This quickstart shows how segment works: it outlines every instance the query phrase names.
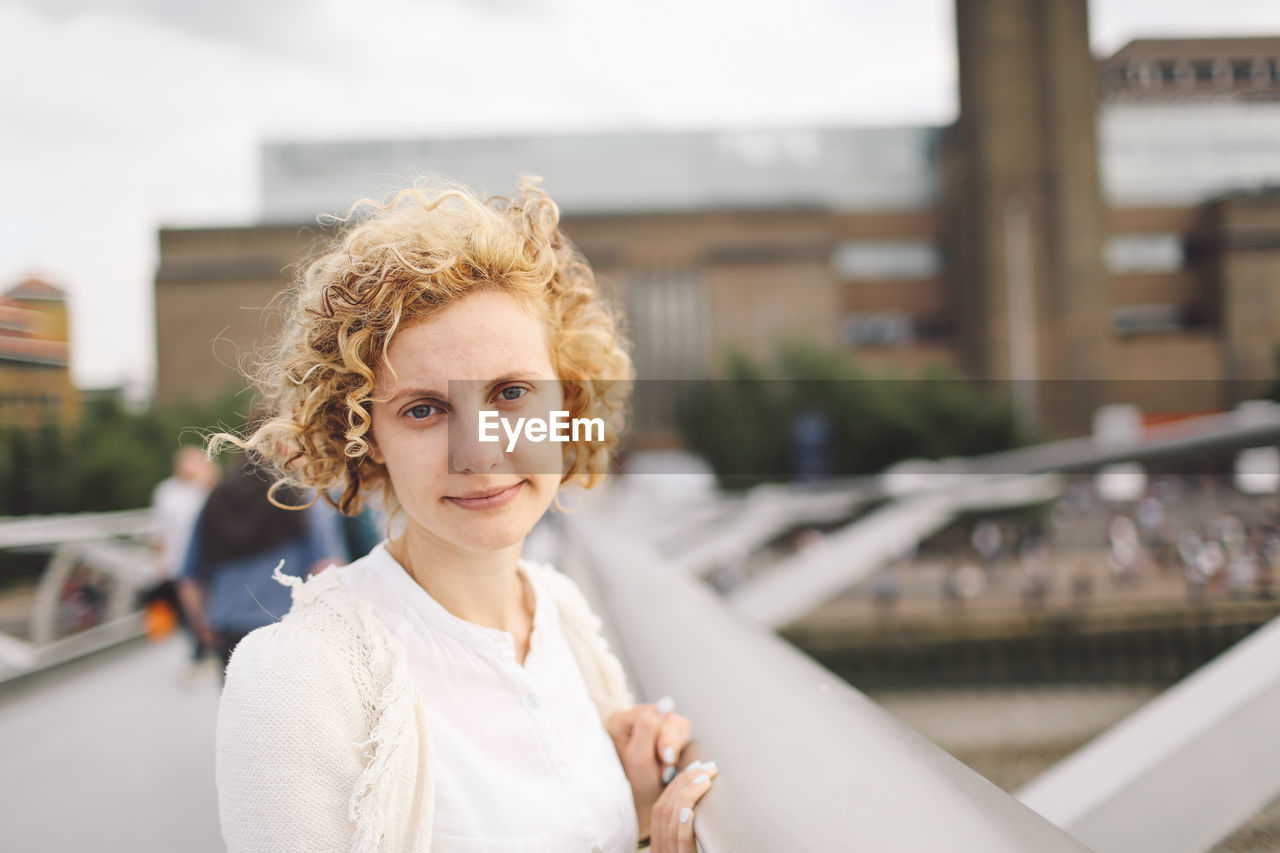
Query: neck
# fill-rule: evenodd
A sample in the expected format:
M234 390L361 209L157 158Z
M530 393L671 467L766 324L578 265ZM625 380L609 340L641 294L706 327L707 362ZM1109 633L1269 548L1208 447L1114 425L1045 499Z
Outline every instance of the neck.
M502 550L490 552L465 551L417 529L411 522L406 530L387 543L388 551L426 592L450 613L468 622L509 632L516 636L526 630L533 607L517 568L522 541Z

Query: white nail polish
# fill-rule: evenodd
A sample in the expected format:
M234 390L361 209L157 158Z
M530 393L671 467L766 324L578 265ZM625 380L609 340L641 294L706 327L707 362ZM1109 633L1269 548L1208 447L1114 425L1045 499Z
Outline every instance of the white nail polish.
M716 763L713 761L706 761L701 764L702 769L709 771L714 771L716 768Z
M687 807L683 807L680 813L680 824L688 823L692 816L692 810Z
M663 758L665 763L671 764L675 762L675 751L674 747L667 746L663 752Z
M669 696L664 696L656 702L656 707L659 712L664 714L670 712L674 707L674 700Z
M693 784L701 784L705 783L709 781L709 776L704 773L699 775L693 779Z
M664 785L669 783L673 779L676 774L676 767L673 765L665 767L662 774L662 781Z
M695 760L685 767L685 771L692 769L701 768L702 764L700 761Z

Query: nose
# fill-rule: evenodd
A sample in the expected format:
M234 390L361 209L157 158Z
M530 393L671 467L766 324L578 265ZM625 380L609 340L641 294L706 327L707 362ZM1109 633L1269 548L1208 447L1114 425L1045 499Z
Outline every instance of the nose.
M491 442L480 442L479 437L479 416L478 409L472 409L465 412L455 411L455 417L450 419L449 449L450 473L479 474L487 474L496 470L503 460L503 441Z

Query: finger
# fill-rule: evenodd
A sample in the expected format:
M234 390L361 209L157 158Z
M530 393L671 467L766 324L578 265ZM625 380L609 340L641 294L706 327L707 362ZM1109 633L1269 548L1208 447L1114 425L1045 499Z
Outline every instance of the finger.
M667 714L662 722L657 735L656 746L657 757L664 766L664 781L668 781L675 771L670 769L679 763L681 753L688 742L691 731L691 726L687 718L674 714Z
M678 853L697 853L694 829L693 811L692 807L682 807L676 818L677 849Z
M690 853L695 852L694 841L693 816L696 805L711 788L711 773L699 772L688 784L683 787L678 798L679 808L676 812L677 826L677 833L679 841L679 850L684 851L687 842Z
M710 769L704 764L686 786L681 790L680 797L686 806L690 807L704 796L710 789L712 785L712 780L717 775L714 769Z
M633 760L638 762L646 760L652 761L656 749L655 745L659 728L663 717L652 705L637 706L633 722L633 727L627 749Z
M606 722L606 729L613 740L624 742L631 738L635 714L640 706L633 707L612 713Z
M711 779L717 774L714 762L702 762L694 761L682 771L660 797L667 837L671 840L678 853L696 853L695 835L693 829L693 823L695 804L711 789Z
M669 812L676 813L681 804L688 805L698 798L693 796L693 800L685 801L691 790L704 792L710 785L710 780L719 774L714 761L692 761L678 774L659 796L658 803Z
M683 789L689 787L698 787L708 782L719 774L715 761L705 760L692 761L682 770L677 779L683 783L678 790L676 795L680 796Z

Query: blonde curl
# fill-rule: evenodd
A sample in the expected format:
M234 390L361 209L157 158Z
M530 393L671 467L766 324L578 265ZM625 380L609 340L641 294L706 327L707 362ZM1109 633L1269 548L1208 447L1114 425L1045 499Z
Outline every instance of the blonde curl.
M389 511L398 507L385 466L373 460L368 436L376 370L385 362L391 339L401 325L435 314L467 294L483 289L510 292L546 322L552 358L570 417L600 417L606 425L604 442L567 442L561 482L594 487L605 473L623 432L634 371L617 314L600 298L592 268L559 228L559 208L540 187L541 178L522 178L515 194L482 200L470 189L452 182L421 180L383 204L365 198L351 207L336 238L303 265L284 303L284 331L248 373L264 412L242 435L222 431L209 437L210 456L226 443L243 449L276 474L272 492L285 486L316 490L346 515L357 515L372 492L380 492ZM337 487L342 491L336 501L329 493Z

